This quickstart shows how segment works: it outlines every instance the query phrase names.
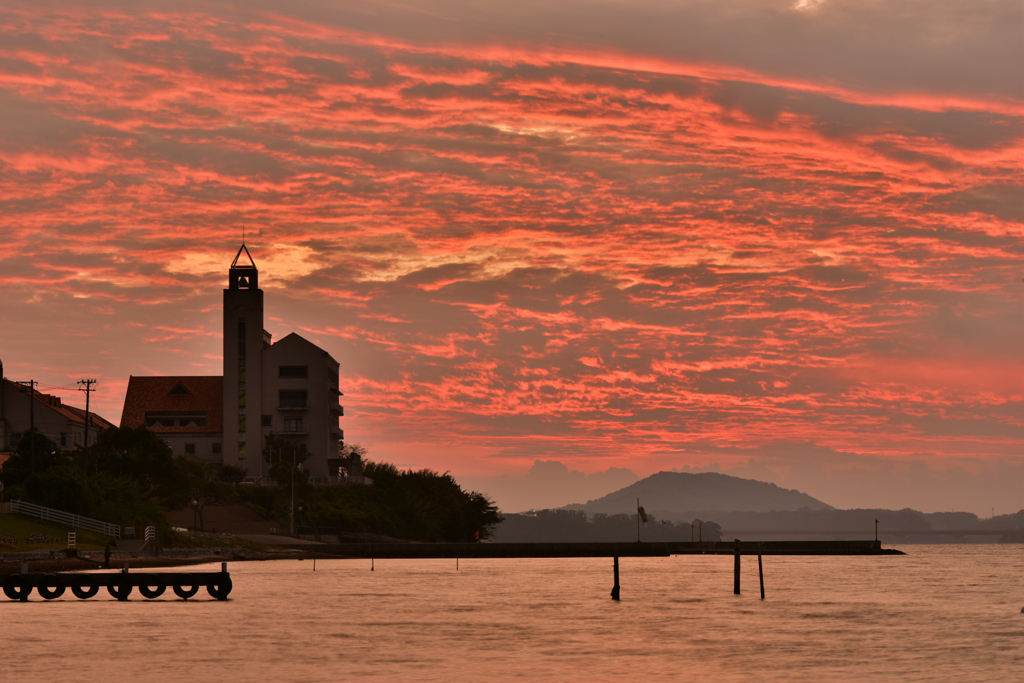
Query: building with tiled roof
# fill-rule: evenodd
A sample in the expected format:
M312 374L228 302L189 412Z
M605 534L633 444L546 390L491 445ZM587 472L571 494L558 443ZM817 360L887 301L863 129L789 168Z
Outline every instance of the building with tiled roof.
M24 383L20 383L3 378L3 365L0 361L0 453L13 451L25 432L29 430L33 422L38 432L57 444L60 448L69 450L85 445L87 417L85 410L64 403L60 397L40 392ZM89 444L95 443L100 432L115 425L92 412L88 413L88 426Z
M223 378L219 376L130 376L121 422L122 427L146 426L164 439L176 454L190 455L206 462L222 462L223 402Z
M338 424L343 411L339 403L339 364L327 352L293 332L276 343L263 327L263 291L258 288L258 271L244 243L229 268L229 287L223 291L223 376L130 377L121 423L122 428L144 425L161 435L176 453L209 462L220 462L242 468L251 479L259 480L268 470L262 455L265 438L271 433L285 437L309 453L303 467L313 477L336 477L343 433Z

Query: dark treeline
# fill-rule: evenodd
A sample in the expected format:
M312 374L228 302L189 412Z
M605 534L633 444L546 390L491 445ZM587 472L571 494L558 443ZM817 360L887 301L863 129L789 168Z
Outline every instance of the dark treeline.
M504 521L495 529L493 539L498 542L637 542L638 530L637 514L596 514L588 518L585 512L572 510L542 510L527 514L505 514ZM715 522L696 519L692 523L677 523L667 520L659 520L648 514L648 522L640 522L639 536L641 541L675 541L690 542L692 533L692 540L721 541L721 528Z
M267 517L279 520L287 526L292 493L291 482L294 475L295 523L316 533L328 528L331 533L372 533L400 539L428 542L471 542L490 538L494 527L503 519L494 504L482 494L464 491L449 474L442 475L430 470L399 470L391 464L366 462L363 473L374 481L372 485L340 486L313 486L299 469L293 468L291 458L300 463L301 454L290 452L291 446L270 437L266 459L276 458L271 464L271 477L285 485L276 487L241 487L242 498Z
M288 529L293 487L296 525L333 527L345 532L367 532L406 540L464 542L487 539L501 518L494 504L481 494L463 491L452 477L428 470L400 471L391 464L368 463L364 473L374 481L372 485L344 486L313 486L300 467L307 454L292 443L271 434L263 456L270 464L270 475L279 486L255 486L241 483L245 473L237 468L174 456L165 442L148 428L142 427L106 429L88 450L62 451L43 435L36 433L33 449L31 433L26 434L0 470L7 500L18 499L124 526L157 526L166 545L174 541L163 512L195 507L200 529L205 528L203 517L208 506L244 503ZM356 446L349 451L363 452Z
M183 507L189 503L192 471L175 461L166 443L145 427L136 429L110 429L102 433L87 453L80 447L73 451L62 451L51 441L37 432L27 432L0 470L7 500L19 499L60 510L126 526L154 525L166 529L163 510Z

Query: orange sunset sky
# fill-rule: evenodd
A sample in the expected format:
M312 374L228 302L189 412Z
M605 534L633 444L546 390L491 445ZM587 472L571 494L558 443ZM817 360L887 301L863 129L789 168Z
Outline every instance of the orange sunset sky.
M583 474L624 467L641 477L663 469L709 467L798 487L834 505L1013 511L1024 506L1024 240L1024 40L1024 6L1017 0L727 0L514 2L400 1L100 2L0 2L0 354L9 380L35 379L76 405L85 403L73 383L86 376L100 380L92 405L117 423L129 375L221 374L221 290L244 227L266 296L266 327L278 339L293 330L325 348L341 363L346 440L369 447L371 458L446 471L484 490L494 477L521 478L536 460L556 460Z

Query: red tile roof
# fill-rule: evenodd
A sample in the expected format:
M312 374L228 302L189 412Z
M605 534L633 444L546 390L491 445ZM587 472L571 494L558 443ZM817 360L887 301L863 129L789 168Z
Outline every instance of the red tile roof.
M130 376L120 427L135 427L144 425L146 412L206 412L207 418L205 427L153 427L153 431L161 433L221 433L223 424L222 413L223 376L187 376L141 377ZM190 393L171 394L179 383Z

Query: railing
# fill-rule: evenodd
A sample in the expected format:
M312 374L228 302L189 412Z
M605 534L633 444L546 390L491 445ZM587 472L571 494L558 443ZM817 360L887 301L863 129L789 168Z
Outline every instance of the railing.
M332 476L308 476L309 483L316 486L359 485L363 484L368 485L373 483L372 479L364 476L360 477L350 476L346 477ZM245 477L240 483L244 485L269 486L275 486L280 484L268 476L260 477Z
M84 529L102 534L117 539L121 538L121 526L86 517L18 500L3 504L3 513L16 514L58 524L76 529Z
M273 486L277 484L270 476L261 476L259 477L244 477L240 483L244 485L269 486Z
M355 485L370 485L374 482L371 478L363 476L312 476L308 478L311 485L318 486Z

